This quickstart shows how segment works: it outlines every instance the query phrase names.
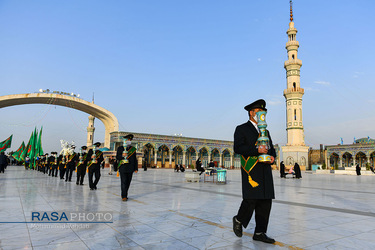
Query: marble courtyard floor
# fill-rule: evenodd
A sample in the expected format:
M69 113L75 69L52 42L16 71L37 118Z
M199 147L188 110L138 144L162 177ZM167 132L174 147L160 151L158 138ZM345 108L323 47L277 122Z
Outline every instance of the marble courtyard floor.
M114 175L108 175L108 170L102 170L102 176L96 191L89 191L87 175L84 186L77 186L73 175L74 182L68 182L34 171L26 171L20 166L9 166L4 174L0 174L0 249L375 249L375 176L318 175L309 173L303 173L303 179L280 179L277 172L273 171L276 196L273 205L267 234L277 240L276 244L270 245L252 240L254 225L254 218L240 239L232 232L232 217L237 213L241 200L240 170L228 170L228 182L225 186L206 182L193 183L186 182L183 173L177 173L169 169L150 169L146 172L141 169L133 178L128 201L123 203L120 196L120 179ZM31 223L31 213L36 211L67 211L86 212L109 211L113 214L113 223L84 223L80 224L52 223Z

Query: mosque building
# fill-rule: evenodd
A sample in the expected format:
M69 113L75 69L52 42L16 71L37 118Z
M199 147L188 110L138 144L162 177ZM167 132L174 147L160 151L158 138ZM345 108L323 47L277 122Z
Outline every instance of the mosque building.
M375 140L368 137L369 138L365 138L355 139L352 144L343 144L343 143L336 145L328 145L325 147L327 151L326 156L326 165L328 169L338 170L355 171L355 167L357 164L364 170L369 170L369 166L374 166L375 154Z

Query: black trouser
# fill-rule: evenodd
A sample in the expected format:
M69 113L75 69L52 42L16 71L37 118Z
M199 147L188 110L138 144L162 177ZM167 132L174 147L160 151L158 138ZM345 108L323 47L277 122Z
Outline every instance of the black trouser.
M75 166L73 165L69 166L67 166L66 171L66 176L65 181L69 181L67 180L71 181L72 178L72 174L75 169Z
M52 177L56 177L55 176L57 177L58 171L58 166L56 165L52 165L52 170L51 171Z
M64 175L66 171L66 170L65 166L61 166L60 168L59 166L60 174L60 179L64 179Z
M271 210L272 203L272 199L243 199L237 215L237 220L240 221L245 228L247 227L251 219L252 215L255 209L255 219L256 225L254 233L262 233L260 232L266 233L268 225L270 212Z
M133 172L125 172L125 168L123 165L119 170L121 181L121 197L123 198L127 198L128 196L128 189L129 189L132 178Z
M91 165L89 168L89 187L95 189L100 179L101 174L100 173L100 166L98 165ZM95 181L93 181L93 177L95 174Z
M86 171L86 166L82 164L78 166L77 167L77 180L76 182L77 184L81 184L82 186L84 179L84 178Z
M6 164L0 164L0 172L4 173L5 165Z

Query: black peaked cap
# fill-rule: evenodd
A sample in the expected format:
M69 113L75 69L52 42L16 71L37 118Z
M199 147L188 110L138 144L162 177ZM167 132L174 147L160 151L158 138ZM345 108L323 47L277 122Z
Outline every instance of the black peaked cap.
M245 110L249 111L256 108L259 108L264 110L267 111L266 106L266 102L262 99L260 99L244 107Z

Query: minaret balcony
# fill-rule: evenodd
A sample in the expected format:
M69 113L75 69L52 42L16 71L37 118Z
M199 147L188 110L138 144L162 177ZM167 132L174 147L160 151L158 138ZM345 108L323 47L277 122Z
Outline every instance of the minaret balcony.
M304 94L304 89L299 87L294 87L296 88L289 88L284 90L284 96L288 94L296 93L300 94Z
M87 132L94 132L95 130L95 128L89 127L87 128Z
M289 41L286 43L286 47L291 46L298 46L299 48L299 42L297 41Z
M297 65L302 66L302 60L298 59L290 59L292 60L288 60L284 62L284 68L285 68L290 65Z
M298 32L296 28L292 27L294 28L289 28L286 33L289 35L294 34L296 34Z

